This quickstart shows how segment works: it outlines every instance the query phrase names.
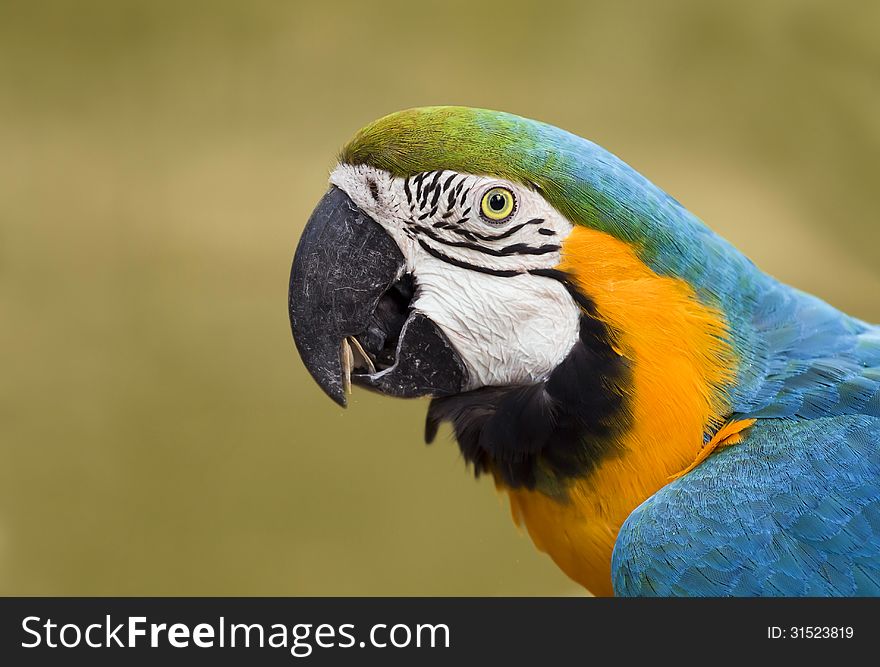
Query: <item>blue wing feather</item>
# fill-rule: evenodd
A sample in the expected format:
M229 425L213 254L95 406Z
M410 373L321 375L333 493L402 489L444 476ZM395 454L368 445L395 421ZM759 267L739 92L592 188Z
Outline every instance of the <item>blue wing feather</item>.
M836 596L880 595L880 419L866 415L840 415L811 420L794 418L759 420L742 443L721 450L689 474L663 488L634 511L620 530L612 560L613 583L617 595L779 596L783 595Z

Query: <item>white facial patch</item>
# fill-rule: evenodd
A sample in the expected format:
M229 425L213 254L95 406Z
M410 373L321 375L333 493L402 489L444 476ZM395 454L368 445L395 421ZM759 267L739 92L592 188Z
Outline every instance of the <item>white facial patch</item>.
M533 383L544 379L562 362L578 338L580 310L562 283L529 271L553 269L560 263L560 247L573 225L532 188L491 177L457 173L445 169L402 179L374 167L340 164L329 178L396 241L406 261L405 271L413 275L418 288L411 309L425 314L443 331L466 364L469 374L469 388ZM485 215L484 200L499 188L514 196L514 211L500 223Z

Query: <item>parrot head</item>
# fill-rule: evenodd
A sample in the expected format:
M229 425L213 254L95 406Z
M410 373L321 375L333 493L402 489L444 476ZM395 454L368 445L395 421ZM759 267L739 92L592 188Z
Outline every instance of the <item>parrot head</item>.
M655 376L672 363L698 404L702 430L721 410L727 330L725 315L705 301L720 301L709 269L695 257L712 253L721 242L679 204L618 159L591 142L548 125L501 112L457 107L430 107L394 113L365 127L345 146L330 177L330 187L311 215L297 247L290 278L289 313L295 343L309 373L330 397L343 407L351 384L396 397L431 397L425 439L432 441L441 422L450 422L466 460L507 487L558 492L621 452L623 437L651 401L689 401Z
M565 573L597 595L612 595L615 585L656 594L667 584L697 591L755 577L731 578L731 566L758 560L727 558L730 534L746 549L769 543L764 521L752 542L749 514L777 506L789 527L795 476L826 477L826 463L814 468L801 436L782 435L786 418L857 414L877 407L872 362L877 330L769 277L662 190L599 145L554 127L506 113L457 107L434 107L397 112L365 127L343 148L326 194L314 210L296 250L290 279L289 310L294 339L307 370L330 397L344 406L351 383L396 397L430 396L425 437L432 442L441 423L449 422L465 459L478 474L489 473L509 499L513 518ZM795 456L798 463L765 479L784 481L785 492L773 497L752 494L783 457ZM733 499L738 503L723 525L715 515ZM803 563L814 563L815 545L810 541ZM703 542L688 526L715 537ZM832 502L835 527L842 507ZM706 573L689 561L705 559ZM856 431L865 443L873 431ZM719 544L711 557L705 544Z

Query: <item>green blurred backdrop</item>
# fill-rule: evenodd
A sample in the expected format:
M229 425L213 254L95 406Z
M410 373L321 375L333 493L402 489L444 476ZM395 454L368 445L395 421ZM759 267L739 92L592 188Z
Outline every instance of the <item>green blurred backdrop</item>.
M880 5L860 2L585 2L296 2L0 1L0 593L22 594L560 594L577 590L515 529L488 479L475 484L448 437L428 450L420 443L425 402L394 401L356 392L349 410L341 411L311 383L294 350L287 323L286 292L290 260L304 221L323 191L336 149L362 124L398 108L444 102L503 109L557 124L601 143L658 183L775 275L864 318L880 321L880 217L877 213L880 160Z

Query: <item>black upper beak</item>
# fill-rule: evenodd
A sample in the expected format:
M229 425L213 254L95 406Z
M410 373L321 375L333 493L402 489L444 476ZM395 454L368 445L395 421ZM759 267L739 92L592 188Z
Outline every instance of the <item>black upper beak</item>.
M321 388L340 405L345 406L349 374L354 383L396 396L448 395L463 390L467 374L462 361L446 337L428 317L409 310L416 286L411 276L406 275L404 258L395 241L339 188L333 186L324 196L311 215L297 247L290 276L289 311L293 337L304 364Z

